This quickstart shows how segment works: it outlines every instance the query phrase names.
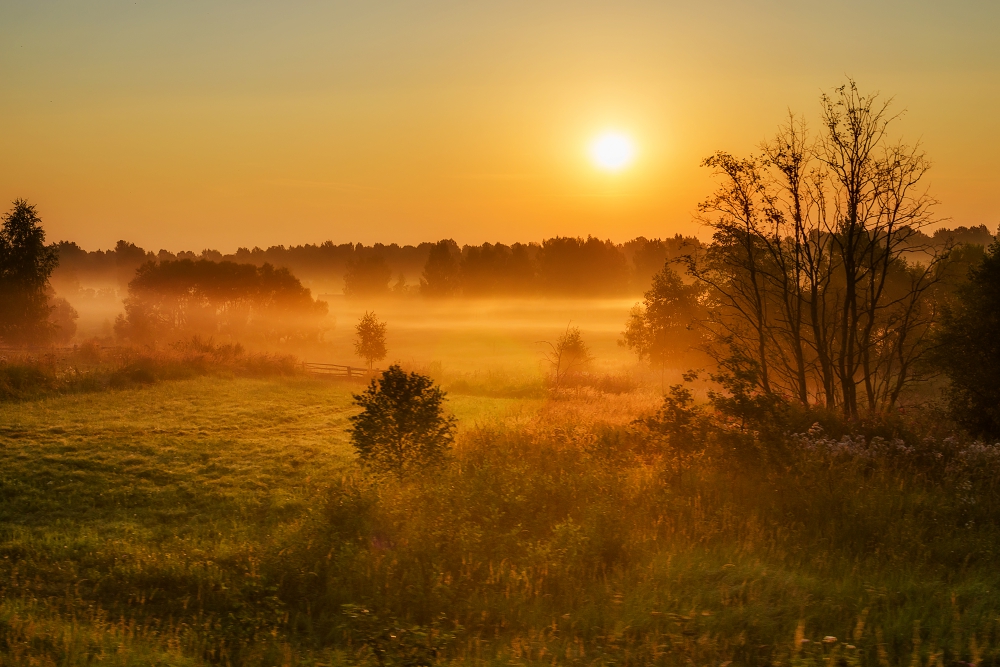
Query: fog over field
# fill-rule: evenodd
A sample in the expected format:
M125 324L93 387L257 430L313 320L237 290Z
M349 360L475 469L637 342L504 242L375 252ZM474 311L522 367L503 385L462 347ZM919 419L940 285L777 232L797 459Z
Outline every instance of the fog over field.
M1000 667L1000 125L999 3L831 3L479 2L49 2L0 4L0 667Z

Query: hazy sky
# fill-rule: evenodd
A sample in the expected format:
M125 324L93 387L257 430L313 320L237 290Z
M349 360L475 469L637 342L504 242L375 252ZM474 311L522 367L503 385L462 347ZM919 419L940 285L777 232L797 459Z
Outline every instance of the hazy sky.
M695 232L692 212L712 187L698 160L717 149L748 152L793 109L815 119L819 94L854 76L863 89L893 95L906 114L896 129L909 139L922 141L933 161L932 192L943 202L938 212L956 224L1000 224L1000 1L763 1L634 2L544 1L310 2L192 1L128 2L7 0L0 4L0 202L24 196L39 207L51 240L71 239L92 250L125 238L150 249L193 249L315 242L414 242L452 237L461 242L535 240L558 234L626 238ZM636 163L618 175L599 172L586 158L587 143L606 127L629 133L639 149Z

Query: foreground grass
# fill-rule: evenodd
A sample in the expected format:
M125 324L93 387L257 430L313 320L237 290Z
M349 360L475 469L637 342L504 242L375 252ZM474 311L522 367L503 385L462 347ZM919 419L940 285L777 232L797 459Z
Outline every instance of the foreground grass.
M0 404L0 663L16 664L32 655L60 654L60 663L73 664L83 656L114 656L122 664L144 664L167 659L188 665L183 653L229 654L230 648L216 636L242 637L245 629L274 624L277 605L273 589L263 585L256 570L260 554L274 545L274 532L316 506L322 488L343 475L353 458L345 433L355 385L298 378L261 380L208 377L135 389L59 397L30 402ZM449 406L465 422L521 406L525 402L456 397ZM192 610L202 627L181 620Z
M669 454L638 437L627 423L656 404L642 394L605 395L587 389L549 402L453 395L450 405L463 424L453 464L425 481L370 480L356 473L345 434L353 387L294 378L261 380L205 378L139 389L0 405L0 664L196 665L378 664L419 664L440 648L439 660L473 664L959 664L994 664L1000 639L1000 571L996 570L1000 509L990 468L953 466L938 476L906 466L906 459L865 462L808 459L766 470L719 461L698 461L677 478Z

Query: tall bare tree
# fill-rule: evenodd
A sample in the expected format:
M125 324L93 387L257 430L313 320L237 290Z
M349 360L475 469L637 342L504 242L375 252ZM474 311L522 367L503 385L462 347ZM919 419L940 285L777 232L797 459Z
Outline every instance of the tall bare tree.
M792 115L757 155L741 159L720 151L703 162L721 182L716 192L699 206L701 220L713 231L713 242L701 258L689 260L689 271L709 287L715 305L710 323L718 356L732 351L756 364L760 392L785 396L806 404L821 402L829 408L840 407L847 418L893 409L906 385L914 380L915 361L927 351L929 328L937 315L925 295L942 273L936 268L944 254L919 245L919 230L932 222L933 200L921 184L930 164L919 147L888 139L888 129L897 116L889 113L891 101L860 93L852 80L821 98L822 132L813 142L804 121Z
M817 156L826 165L832 209L828 231L838 258L843 285L839 316L837 362L844 415L853 418L859 417L858 384L863 386L869 412L878 410L876 355L894 332L881 324L908 303L913 307L928 285L939 256L934 254L905 291L897 296L886 294L888 283L901 262L915 232L932 221L931 210L935 202L920 184L930 165L920 148L888 139L889 125L900 116L889 112L892 100L860 93L852 79L829 95L821 97L824 132L817 146ZM900 324L910 321L905 318L896 320L896 336ZM906 383L906 367L895 369L904 373L902 380Z

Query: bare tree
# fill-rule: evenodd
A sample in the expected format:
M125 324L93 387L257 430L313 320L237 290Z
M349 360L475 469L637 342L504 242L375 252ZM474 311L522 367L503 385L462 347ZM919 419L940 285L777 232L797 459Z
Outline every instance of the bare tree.
M853 80L821 98L824 133L817 148L818 157L826 166L833 210L828 231L838 257L843 283L837 335L837 362L844 415L853 418L859 417L858 384L863 384L869 412L878 410L876 354L889 343L883 317L895 318L896 325L913 321L896 315L900 308L913 307L935 273L931 270L941 256L932 253L930 261L902 294L891 296L886 291L890 278L896 272L915 232L932 221L931 210L935 202L920 185L930 165L920 148L887 139L889 125L899 116L890 114L891 99L881 101L878 94L862 95ZM906 364L895 369L903 373L902 382L906 384Z
M839 406L848 418L887 410L896 405L905 386L915 380L915 362L926 352L929 328L937 315L924 296L941 275L936 266L946 254L918 245L919 230L931 222L934 201L921 185L930 163L919 148L888 140L888 129L895 117L888 112L891 101L880 101L877 95L862 96L853 80L822 98L822 134L811 142L804 121L792 116L758 155L743 159L719 152L702 162L721 180L718 190L699 207L701 220L713 230L713 242L701 260L689 259L689 271L709 287L713 314L709 321L718 359L734 351L756 365L760 392L790 397L803 404L821 401L830 409Z
M762 242L767 212L761 201L766 187L760 165L756 158L740 159L722 151L702 161L722 181L718 190L698 207L702 221L713 229L713 242L706 251L704 264L690 258L688 271L711 288L715 307L710 310L709 326L716 339L726 341L743 349L758 364L761 389L768 394L772 393L768 347L770 321L768 290L770 286L765 274L765 248Z

